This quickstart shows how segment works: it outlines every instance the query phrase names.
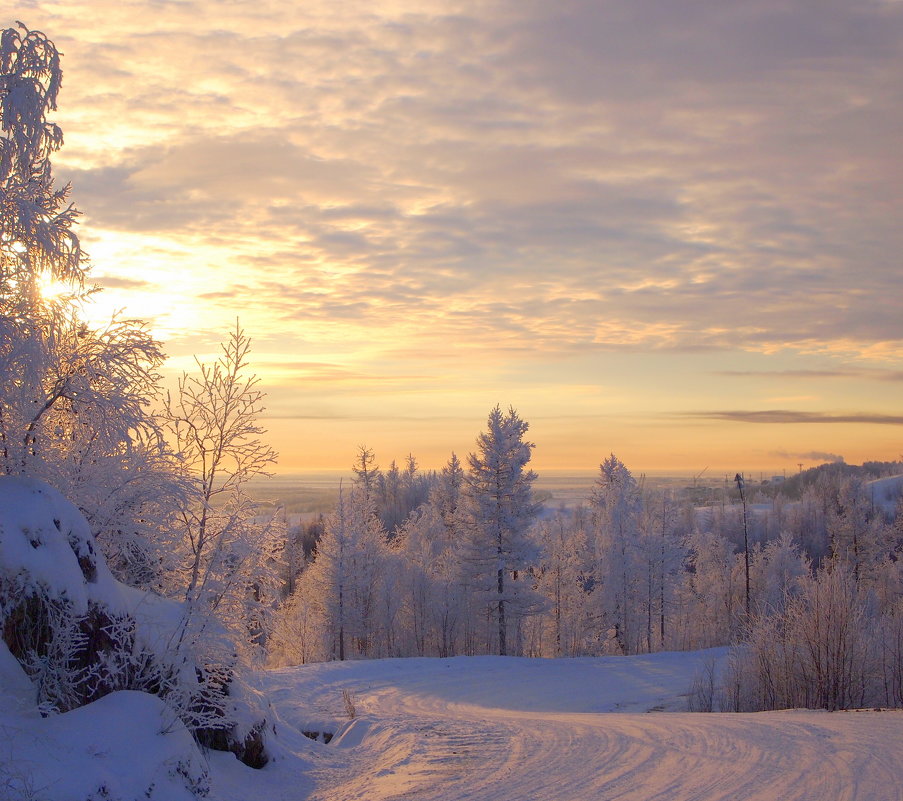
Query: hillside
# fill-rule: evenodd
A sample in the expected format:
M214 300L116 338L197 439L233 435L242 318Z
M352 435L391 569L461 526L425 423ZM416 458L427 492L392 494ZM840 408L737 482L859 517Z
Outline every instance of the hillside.
M903 713L895 711L832 713L802 711L750 714L697 714L685 712L685 694L700 666L723 651L566 660L535 660L493 657L387 660L320 664L268 672L263 680L282 719L281 730L333 728L336 736L329 745L313 743L312 770L292 780L293 762L288 758L263 769L265 789L236 764L214 779L214 793L224 801L247 801L254 798L330 800L431 799L435 801L526 801L580 801L591 798L676 801L844 799L866 801L903 799L903 767L896 752L903 733ZM350 722L344 714L342 689L349 691L358 716Z

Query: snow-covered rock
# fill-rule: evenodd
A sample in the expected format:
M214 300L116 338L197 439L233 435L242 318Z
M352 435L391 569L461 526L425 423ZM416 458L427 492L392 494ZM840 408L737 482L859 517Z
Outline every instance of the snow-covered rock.
M209 683L198 681L208 663L207 655L178 646L187 625L184 605L119 583L112 575L83 516L75 506L50 485L33 478L0 476L0 680L3 685L0 712L35 717L39 708L42 713L68 713L122 691L140 690L165 699L170 718L187 720L200 744L229 751L254 768L265 765L263 700L239 679L228 660ZM207 621L204 628L215 633L215 622Z
M123 611L121 593L105 562L98 552L93 535L85 519L76 507L51 486L37 479L17 476L0 476L0 586L27 591L38 591L49 600L66 601L75 613L86 614L90 600L99 601L118 613Z

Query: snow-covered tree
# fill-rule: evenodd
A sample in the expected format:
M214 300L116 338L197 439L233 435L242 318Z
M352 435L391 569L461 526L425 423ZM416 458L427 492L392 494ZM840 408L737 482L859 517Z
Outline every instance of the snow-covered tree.
M786 513L785 530L789 531L816 568L820 566L829 553L829 540L827 528L827 517L830 511L830 507L817 485L809 485L804 488L799 502L792 505Z
M858 478L851 477L843 480L838 487L833 508L828 516L828 530L830 541L830 558L835 562L849 565L855 579L858 583L869 578L877 562L888 554L882 541L884 533L883 518L876 511L864 482Z
M597 575L601 585L597 595L602 605L603 618L611 630L615 644L621 653L636 652L643 627L643 618L638 595L643 571L639 556L640 520L642 505L640 489L630 470L612 453L602 462L590 499L598 567Z
M380 585L383 575L386 549L384 534L373 510L373 503L365 496L363 487L355 487L349 492L341 491L337 508L327 518L325 531L318 545L316 559L303 575L296 592L305 594L316 609L322 621L324 637L329 657L341 660L354 656L375 656L379 614L378 606Z
M382 524L389 536L393 536L399 526L403 523L406 513L404 506L401 472L394 458L388 469L379 476L378 487L378 507Z
M178 512L185 559L182 565L181 591L192 614L201 620L210 612L237 633L239 642L260 641L264 634L262 622L278 591L276 553L285 542L283 517L261 513L260 506L246 494L248 480L265 474L277 457L273 449L262 441L258 417L262 411L263 393L257 388L258 378L246 372L250 340L237 323L215 364L209 365L198 362L198 374L182 376L176 396L168 398L165 415L179 459L193 490Z
M0 299L27 315L40 292L40 280L46 276L78 288L84 283L85 267L79 241L72 228L79 211L68 202L70 186L54 187L50 155L61 147L63 140L61 128L46 119L47 113L54 110L62 80L59 54L53 43L41 32L29 30L19 22L18 27L6 29L0 36L0 148Z
M55 188L50 157L63 144L61 129L46 118L55 108L62 77L58 51L49 39L21 24L0 34L0 342L0 458L0 473L42 477L79 503L118 577L140 586L159 586L165 560L171 503L182 487L149 406L157 394L157 370L163 358L159 345L139 322L117 318L95 329L84 321L82 311L92 292L85 289L88 265L74 228L79 212L68 200L69 187Z
M24 382L0 391L3 427L9 445L3 449L3 473L40 476L78 502L117 576L132 585L160 588L167 567L174 508L186 489L148 404L158 394L155 367L163 360L157 346L144 330L127 321L115 321L97 331L79 323L72 309L67 315L56 314L42 330L45 346L42 372L34 382ZM20 412L23 408L32 416L26 423ZM0 356L0 371L10 367ZM25 436L15 444L8 440L18 438L24 428Z
M447 538L457 540L460 527L459 505L461 498L464 481L464 471L459 458L453 452L448 462L439 473L435 482L430 491L430 502L440 515L447 531Z
M840 565L800 579L798 591L787 601L783 613L761 615L754 619L747 642L737 651L733 681L734 686L734 708L738 711L797 707L836 710L881 703L883 693L877 617L873 614L868 597L861 592L850 567Z
M593 577L595 567L585 530L562 510L550 518L542 520L537 524L536 535L542 554L538 565L534 570L534 577L538 591L548 600L547 610L539 619L542 623L536 655L547 656L578 656L592 652L591 644L597 641L592 604Z
M379 467L376 463L373 450L362 444L358 450L357 458L352 467L355 476L354 485L360 489L364 497L368 501L375 496L381 474Z
M903 706L903 599L899 595L897 601L883 613L878 630L879 649L883 686L885 690L885 697L883 701L885 705L899 708Z
M756 610L766 613L781 613L786 603L798 589L800 579L811 574L811 566L790 533L785 532L778 538L768 543L764 548L757 546L752 555L752 565L753 605Z
M524 439L528 426L511 407L505 414L497 405L489 414L487 428L477 439L477 452L469 455L463 493L467 540L463 557L473 587L495 615L498 653L505 656L509 650L508 634L509 622L530 610L537 600L521 574L530 564L535 552L527 532L541 506L533 499L532 487L537 475L527 467L534 445Z
M78 211L66 202L70 187L54 188L50 155L62 146L62 131L45 117L55 107L62 76L57 49L43 34L20 25L0 33L0 237L0 366L5 377L0 402L0 443L4 472L27 472L28 456L36 450L41 424L47 413L75 395L70 388L72 372L62 368L57 375L47 375L60 354L59 341L73 328L67 325L74 296L82 291L87 266L73 228ZM69 298L57 298L42 291L42 282L53 279L69 290Z
M368 493L375 501L374 507L389 540L393 539L410 514L428 499L430 490L436 479L433 472L420 473L416 459L411 453L406 457L404 469L400 468L393 458L387 471L381 472L372 465L373 457L371 452L364 448L359 453L357 461L353 467L356 477L355 482L357 486L372 488Z
M321 606L315 596L316 589L312 586L308 586L308 573L306 572L299 578L296 590L276 612L268 653L269 664L276 666L299 665L328 660L330 656L326 643L326 627Z
M94 289L86 289L87 263L73 227L79 212L68 201L69 187L54 188L50 157L63 143L60 129L45 118L55 108L61 77L58 51L43 34L20 25L0 33L0 375L0 473L48 480L80 506L80 525L97 538L68 539L80 565L76 583L93 584L102 561L93 549L94 540L109 557L114 574L132 584L159 589L165 585L175 512L188 496L189 484L173 458L150 404L159 398L157 369L164 358L159 346L141 323L116 317L98 328L86 323L83 313ZM95 675L116 674L115 687L104 678L100 689L144 689L166 698L197 737L207 744L244 754L245 748L232 737L241 682L231 663L232 653L215 665L215 636L190 653L172 646L182 636L168 627L179 607L151 594L109 585L100 595L108 608L74 621L72 645L96 659ZM166 621L154 621L141 635L152 642L153 659L136 666L130 644L142 617L164 608ZM59 663L41 681L54 681L60 687L78 680L83 667L67 658L63 649ZM129 617L118 617L117 599L141 599ZM258 730L237 735L262 747ZM61 517L52 521L55 532L65 538ZM55 634L44 629L45 646L52 647ZM31 606L39 629L43 612ZM132 669L140 669L148 681L141 683ZM93 700L93 691L81 700Z
M668 646L668 626L677 591L684 577L684 567L687 554L686 549L676 534L677 507L668 493L645 493L643 499L639 529L639 536L636 546L640 575L638 601L644 620L643 644L642 649L648 652Z
M733 543L705 529L692 531L686 540L688 555L687 571L678 592L673 623L674 630L671 641L675 647L682 649L706 648L729 643L739 631L744 607L742 554L738 554Z
M410 515L393 543L398 559L398 568L395 573L394 590L403 601L402 620L408 646L405 652L421 656L432 654L444 657L452 655L457 651L459 627L462 615L463 590L460 579L459 560L459 543L455 535L455 529L449 529L440 509L431 502L424 504Z

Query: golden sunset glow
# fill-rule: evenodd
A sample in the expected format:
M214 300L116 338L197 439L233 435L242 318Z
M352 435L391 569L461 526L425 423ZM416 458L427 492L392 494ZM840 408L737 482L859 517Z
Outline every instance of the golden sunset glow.
M49 275L46 274L39 277L38 282L38 290L43 298L50 300L65 296L71 292L71 288L67 283L57 281Z
M147 320L169 354L168 377L213 356L237 317L253 341L252 367L268 397L264 424L281 456L279 469L348 467L364 442L385 462L414 453L427 468L470 450L490 407L512 405L529 424L537 468L593 468L613 450L632 470L792 470L830 460L897 459L903 451L903 305L899 288L903 162L900 158L903 5L852 3L831 5L701 2L684 11L657 2L303 2L37 2L15 13L54 40L65 57L57 121L66 137L53 169L83 213L79 232L101 291L86 314L98 322L117 312Z

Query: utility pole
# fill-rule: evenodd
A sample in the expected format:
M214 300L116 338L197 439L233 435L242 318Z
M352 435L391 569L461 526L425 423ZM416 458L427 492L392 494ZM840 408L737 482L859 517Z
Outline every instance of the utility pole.
M281 513L283 525L287 540L286 544L288 553L288 571L286 591L289 598L294 592L295 586L296 556L296 546L294 533L287 524L287 519L284 504L277 509L277 516Z
M750 616L750 568L748 538L747 509L746 503L743 491L744 484L744 480L740 473L736 473L735 478L740 496L743 512L744 546L745 570L745 603L747 622Z
M660 647L664 649L665 637L665 593L666 551L666 538L668 515L667 495L664 491L662 494L662 530L661 553L660 596L659 600L660 606Z

